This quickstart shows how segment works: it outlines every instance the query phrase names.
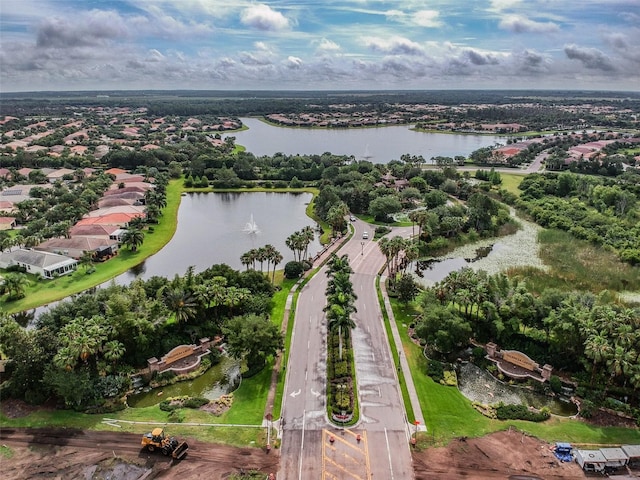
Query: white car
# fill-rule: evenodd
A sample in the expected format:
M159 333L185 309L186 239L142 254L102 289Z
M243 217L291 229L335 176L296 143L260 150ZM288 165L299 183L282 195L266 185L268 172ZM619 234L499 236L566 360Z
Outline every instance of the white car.
M363 231L362 238L364 239L368 239L369 237L369 235L367 231L365 231L364 233Z

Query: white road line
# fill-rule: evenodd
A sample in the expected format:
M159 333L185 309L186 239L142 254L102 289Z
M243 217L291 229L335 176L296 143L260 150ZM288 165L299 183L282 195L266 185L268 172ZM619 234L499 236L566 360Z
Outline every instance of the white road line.
M393 470L392 465L392 460L390 448L389 441L386 428L384 428L384 430L386 442L388 452L388 456L390 472L390 479L393 480L394 478ZM304 422L303 424L303 430L304 428Z
M305 424L306 410L303 410L302 434L301 441L300 450L299 471L299 480L302 480L302 466L304 442L305 428Z
M379 397L381 397L381 390L379 386L378 385L378 389Z
M372 361L375 362L375 354L376 353L372 352L371 351Z
M305 370L305 381L307 381L308 375L308 370Z

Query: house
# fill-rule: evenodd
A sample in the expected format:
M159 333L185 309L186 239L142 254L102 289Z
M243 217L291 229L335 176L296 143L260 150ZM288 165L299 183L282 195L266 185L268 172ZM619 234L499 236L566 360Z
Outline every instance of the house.
M69 169L65 168L61 168L51 172L46 175L47 179L50 183L54 183L58 181L62 181L65 175L69 175L73 176L75 172L76 171Z
M121 214L121 213L145 217L144 206L125 205L121 205L119 206L115 206L97 209L90 212L85 216L92 218L93 217L100 217L112 214Z
M0 168L0 178L6 179L10 179L11 177L11 172L9 169L5 168Z
M71 238L76 237L89 237L94 238L109 239L112 233L119 230L119 226L115 225L74 225L69 231L69 235Z
M7 268L10 266L17 266L24 267L28 273L39 275L44 278L51 279L58 276L72 273L77 267L78 262L74 259L66 256L52 253L34 250L17 249L9 252L0 253L0 268Z
M12 229L16 227L16 220L14 217L10 217L2 216L4 217L0 217L0 230L7 230Z
M76 226L93 225L116 225L121 227L125 227L133 218L139 217L145 215L138 214L116 213L111 214L99 217L90 217L81 219L80 221L76 223Z
M109 239L78 236L70 238L51 238L39 244L35 250L65 255L77 259L81 258L86 251L94 252L94 258L97 260L103 260L117 254L119 242Z

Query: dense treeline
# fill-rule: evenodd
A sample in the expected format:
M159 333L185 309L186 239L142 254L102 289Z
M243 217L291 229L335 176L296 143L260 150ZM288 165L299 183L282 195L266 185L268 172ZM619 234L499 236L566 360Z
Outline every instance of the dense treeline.
M469 339L474 338L481 342L495 341L503 348L521 350L541 364L547 363L579 380L581 396L586 396L588 402L602 404L608 394L622 399L626 396L636 408L640 386L640 309L622 306L606 291L597 296L590 293L562 291L548 287L535 296L524 280L500 274L490 276L484 271L476 272L467 267L450 275L420 295L417 304L420 314L414 326L416 335L424 342L431 354L447 358L456 355L469 344Z
M136 280L128 286L113 285L66 300L39 316L34 329L23 329L14 317L0 316L0 342L4 353L10 360L6 367L8 380L4 383L0 395L39 404L53 397L68 407L77 409L102 408L105 402L119 398L129 387L129 374L146 365L146 359L153 357L159 358L177 345L195 343L199 338L225 335L229 354L245 359L249 370L255 372L264 365L266 357L282 347L282 337L277 326L267 319L272 307L273 287L264 274L252 270L238 272L225 265L215 265L198 274L190 267L184 276L176 276L172 279L153 277L146 281Z
M640 190L637 173L628 172L614 180L597 177L575 175L570 173L552 174L532 174L525 177L520 185L523 194L515 201L515 205L524 211L543 227L561 229L569 232L574 236L611 249L618 253L621 259L635 265L640 263L640 212L638 208L638 201Z

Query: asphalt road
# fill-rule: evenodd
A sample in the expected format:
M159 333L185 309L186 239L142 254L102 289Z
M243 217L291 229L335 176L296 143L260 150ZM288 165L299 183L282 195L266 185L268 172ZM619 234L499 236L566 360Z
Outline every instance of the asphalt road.
M391 352L384 327L375 287L375 279L386 260L373 240L373 227L362 222L355 221L356 234L339 250L338 255L348 254L353 272L351 279L357 296L355 320L356 327L352 333L360 408L360 423L349 432L342 432L327 420L325 403L326 369L326 321L323 310L325 305L326 267L318 272L301 291L298 300L284 396L281 465L278 478L287 479L362 478L409 479L414 477L409 448L409 430ZM409 236L411 227L395 230L391 235ZM369 239L362 239L362 232L369 231ZM361 434L361 441L356 441L356 434Z

